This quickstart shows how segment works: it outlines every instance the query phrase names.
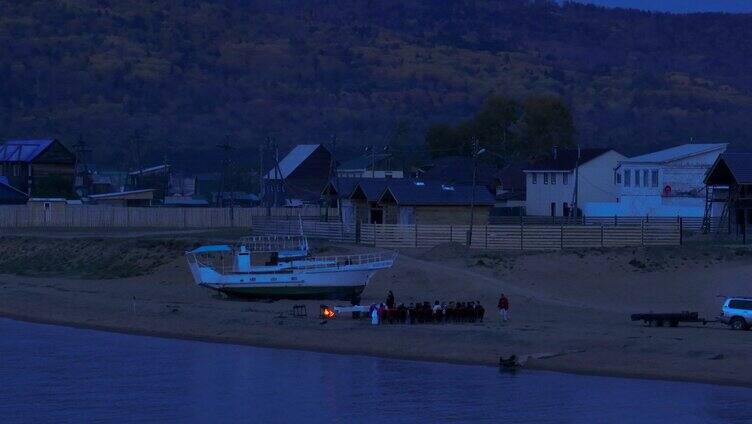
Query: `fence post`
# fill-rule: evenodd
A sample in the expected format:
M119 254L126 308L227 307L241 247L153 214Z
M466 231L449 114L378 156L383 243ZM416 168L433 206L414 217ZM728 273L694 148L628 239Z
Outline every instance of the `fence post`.
M563 219L560 228L560 249L564 250L564 226Z
M618 216L616 215L614 215L614 226L618 226Z
M485 228L485 248L488 249L488 236L489 234L488 229L488 225L486 225Z
M449 241L450 243L453 242L453 226L451 223L449 226Z
M355 243L360 245L361 241L361 221L356 219L355 226Z
M683 245L683 220L680 216L679 218L679 244L680 246Z
M524 250L524 221L522 220L522 216L520 216L520 250Z
M641 222L641 246L645 247L644 246L644 242L645 224L644 226L645 222L643 219Z
M417 249L418 245L418 225L416 224L414 224L414 226L415 246Z
M605 224L601 223L601 247L604 247L604 225Z

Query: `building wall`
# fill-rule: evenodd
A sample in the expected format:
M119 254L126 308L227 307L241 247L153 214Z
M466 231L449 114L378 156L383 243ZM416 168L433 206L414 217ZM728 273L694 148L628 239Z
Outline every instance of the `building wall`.
M724 149L719 149L714 151L675 161L662 164L655 164L647 163L641 164L623 163L617 170L620 175L619 191L621 196L665 196L664 190L667 186L671 188L669 196L694 197L704 197L705 193L704 178L706 173ZM652 177L652 171L658 171L658 183L654 184ZM648 171L650 178L646 186L644 179L644 171ZM635 171L640 171L641 176L637 186L635 175ZM625 185L627 181L626 173L630 175L629 186Z
M527 215L551 216L551 203L556 203L555 212L557 216L561 216L563 212L563 208L564 204L571 205L574 197L574 181L573 172L551 171L537 171L526 173L526 197L525 206Z
M576 174L574 170L568 171L555 171L536 171L526 172L526 200L525 205L527 215L540 216L550 216L552 212L552 203L555 203L555 216L564 216L565 209L571 210L574 206L575 180ZM614 151L610 151L580 166L577 178L578 192L577 202L580 209L589 202L601 202L616 201L618 194L618 187L614 180L614 171L620 161L625 160L626 157Z
M414 218L415 224L425 225L426 224L450 224L465 225L469 223L470 217L470 206L414 206ZM479 225L483 225L488 224L488 220L491 208L490 206L475 206L473 222Z
M615 181L614 172L620 162L627 159L625 156L614 151L610 151L581 166L579 170L578 189L578 202L580 209L586 204L592 202L603 202L616 201L619 192L619 188Z
M30 196L43 197L62 197L69 198L73 197L73 190L75 175L73 164L32 163L31 168L31 178L32 184Z
M400 170L391 170L387 171L381 170L377 170L373 173L369 170L338 170L338 177L349 178L404 178L404 172Z

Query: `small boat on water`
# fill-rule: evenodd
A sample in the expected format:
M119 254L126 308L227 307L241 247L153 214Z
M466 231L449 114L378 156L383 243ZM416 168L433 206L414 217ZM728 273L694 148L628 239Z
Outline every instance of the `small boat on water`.
M316 257L309 256L308 240L303 236L252 236L243 238L235 245L218 245L202 246L186 253L190 270L197 284L226 294L230 296L260 299L324 299L349 300L355 303L359 302L360 295L371 278L378 270L391 268L397 254L392 252Z

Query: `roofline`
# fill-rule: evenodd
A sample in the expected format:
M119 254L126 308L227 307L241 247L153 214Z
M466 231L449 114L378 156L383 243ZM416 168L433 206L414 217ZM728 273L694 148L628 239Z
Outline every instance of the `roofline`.
M157 189L138 189L140 190L135 190L118 192L106 193L88 196L88 197L97 199L98 198L105 198L116 197L121 195L136 194L148 192L153 192Z
M635 161L628 159L624 161L620 161L617 168L623 164L663 164L671 162L706 153L723 148L727 148L730 143L712 143L715 147L705 149L690 153L687 153L667 160L659 161ZM657 153L669 149L663 149L653 153ZM653 154L649 153L644 155L639 155L642 156Z
M567 172L574 171L575 168L567 169L564 170L560 169L524 169L523 172ZM577 165L578 167L586 164L608 153L613 152L620 154L619 152L614 149L610 148L609 149L605 149L599 154Z
M29 199L29 195L26 193L14 187L9 183L5 184L6 183L0 183L1 184L21 194L28 199Z
M74 162L77 162L77 156L61 142L56 138L50 138L48 139L39 139L42 140L49 140L50 142L46 147L37 153L34 157L29 160L25 161L18 160L10 161L5 161L11 163L31 163L39 156L52 146L54 143L58 143L61 145L72 154L74 158ZM4 146L10 143L14 142L35 141L40 141L38 140L8 140L3 142L0 146Z

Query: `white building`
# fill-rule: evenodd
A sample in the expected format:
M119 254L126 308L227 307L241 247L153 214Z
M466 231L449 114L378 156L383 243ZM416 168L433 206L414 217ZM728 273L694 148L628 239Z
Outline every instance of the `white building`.
M703 180L708 170L727 147L726 143L714 144L686 144L624 160L619 163L615 170L613 178L619 188L619 195L616 202L595 203L586 205L584 212L586 216L621 216L696 217L704 216L705 204L705 186Z
M626 157L611 149L558 149L550 158L535 163L524 170L526 181L526 215L549 216L574 216L574 204L582 211L583 206L593 202L614 202L618 195L618 189L613 177L615 167Z
M404 178L404 171L399 167L393 165L394 160L391 154L380 153L378 154L367 154L363 156L354 158L339 165L337 169L338 177L349 178Z

